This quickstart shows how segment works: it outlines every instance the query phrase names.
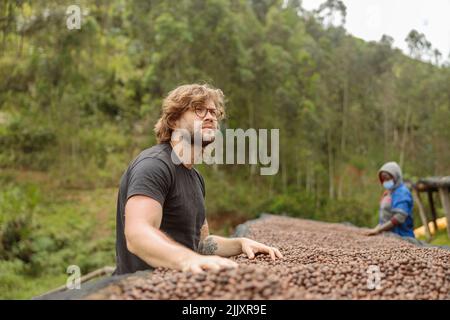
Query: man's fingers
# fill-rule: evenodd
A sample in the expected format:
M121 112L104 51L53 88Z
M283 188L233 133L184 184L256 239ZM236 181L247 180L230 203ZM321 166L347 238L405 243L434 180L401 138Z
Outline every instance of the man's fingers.
M202 268L198 265L195 264L190 266L190 271L195 274L202 273L203 273L203 272Z
M237 267L239 265L235 262L227 259L225 259L219 263L223 267L228 268L232 267L233 268Z
M248 256L249 259L253 259L255 256L253 250L249 247L244 247L243 249L244 253Z
M205 263L204 266L206 269L218 271L219 270L222 268L229 268L233 267L234 268L238 266L239 265L235 262L228 259L221 258L216 260Z
M230 268L234 268L239 267L237 263L231 260L223 258L217 256L217 257L202 258L188 265L181 270L184 271L189 271L195 274L202 273L206 270L217 271L223 268L223 269Z
M278 258L283 258L283 256L280 251L276 248L273 248L273 249L275 253Z
M239 266L237 265L239 264L234 261L228 260L226 262L228 266L235 267Z
M201 266L205 268L205 269L218 271L219 269L220 271L220 265L218 263L210 262L211 263L206 263Z
M268 250L270 255L272 259L272 260L276 260L276 258L275 253L273 249L269 247Z
M272 260L273 260L277 259L275 258L275 254L272 248L267 246L264 246L257 248L258 253L259 252L263 252L267 253L271 256Z
M254 248L248 247L244 247L243 250L245 254L250 258L248 259L253 259L255 255L254 253L258 252L265 253L269 254L272 260L276 260L277 257L282 258L283 256L280 251L276 248L267 246L262 246Z

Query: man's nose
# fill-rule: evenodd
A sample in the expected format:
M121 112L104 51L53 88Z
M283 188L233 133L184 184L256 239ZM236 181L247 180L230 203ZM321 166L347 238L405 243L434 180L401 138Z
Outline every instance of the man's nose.
M214 121L215 119L211 113L209 109L207 109L207 112L204 118L203 117L204 122L206 120Z

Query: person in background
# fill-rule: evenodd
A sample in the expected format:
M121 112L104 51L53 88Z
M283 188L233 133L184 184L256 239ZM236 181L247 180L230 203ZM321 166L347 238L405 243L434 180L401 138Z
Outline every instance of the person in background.
M409 237L414 238L413 225L413 199L410 191L403 182L401 167L395 162L389 162L384 164L378 172L379 179L385 190L380 201L379 218L379 224L368 232L366 234L370 236L380 234L380 233L389 231L402 237Z

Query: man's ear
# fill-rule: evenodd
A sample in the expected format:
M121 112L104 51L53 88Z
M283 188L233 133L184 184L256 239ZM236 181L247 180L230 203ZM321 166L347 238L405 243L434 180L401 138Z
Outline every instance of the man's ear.
M179 122L179 118L175 120L171 118L168 118L167 121L167 123L170 129L175 130L177 127L178 129Z

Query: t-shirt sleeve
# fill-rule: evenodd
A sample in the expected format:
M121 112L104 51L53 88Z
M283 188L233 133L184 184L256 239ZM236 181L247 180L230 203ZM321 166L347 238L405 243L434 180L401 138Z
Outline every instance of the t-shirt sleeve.
M138 162L130 171L128 185L127 200L134 195L142 195L147 196L159 202L163 206L167 195L169 192L172 181L172 176L168 167L162 160L155 158L145 158Z

